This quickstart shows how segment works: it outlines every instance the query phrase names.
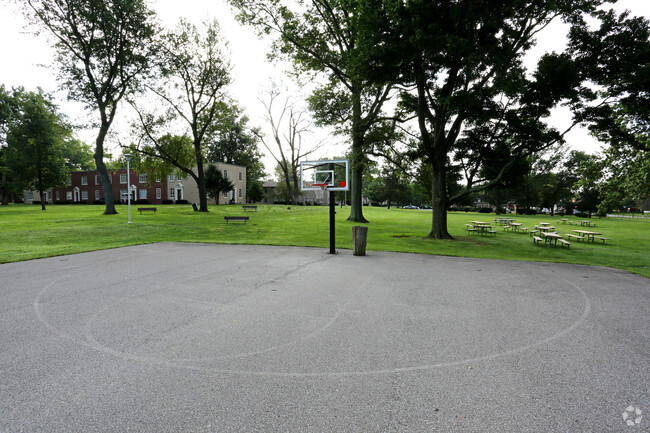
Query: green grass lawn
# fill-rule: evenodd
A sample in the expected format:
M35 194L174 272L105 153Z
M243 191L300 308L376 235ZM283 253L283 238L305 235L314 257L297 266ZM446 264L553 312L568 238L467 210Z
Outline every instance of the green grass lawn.
M10 262L153 242L196 242L303 246L329 248L329 216L327 207L277 206L259 206L257 212L244 212L239 205L210 206L210 213L194 212L190 206L159 205L157 214L139 214L132 205L132 224L127 224L127 206L117 206L118 215L103 215L103 206L84 205L72 206L48 206L44 213L35 205L10 205L0 207L0 262ZM455 240L434 240L426 238L431 226L431 211L376 208L366 207L363 214L370 220L367 251L388 251L499 259L571 263L614 267L650 277L650 219L639 220L593 218L597 225L594 229L612 240L603 245L599 240L595 245L572 241L571 248L535 246L529 234L505 232L498 225L496 237L467 235L464 224L472 220L493 221L495 214L448 213L448 227ZM336 223L336 246L340 249L352 249L351 227L359 224L348 222L349 208L337 208ZM579 227L557 223L560 217L538 216L516 216L516 220L531 228L543 221L553 223L561 235ZM224 215L249 215L249 223L224 223ZM580 218L568 217L575 222Z

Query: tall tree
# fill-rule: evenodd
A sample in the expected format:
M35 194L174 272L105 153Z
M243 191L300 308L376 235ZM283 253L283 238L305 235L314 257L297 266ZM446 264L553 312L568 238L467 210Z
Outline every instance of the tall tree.
M248 200L257 201L263 199L263 179L266 175L258 145L259 141L258 136L260 130L251 128L247 124L249 119L243 114L241 109L233 101L219 118L210 132L210 143L208 153L208 162L222 162L246 167L246 195Z
M548 126L543 120L560 101L577 101L579 95L580 75L571 57L564 54L547 54L540 60L537 70L531 77L527 77L522 58L534 44L536 35L553 20L560 17L571 21L584 12L591 12L604 1L600 0L567 1L497 0L448 2L416 0L404 2L400 0L377 0L369 11L386 19L376 20L377 30L374 37L368 39L369 51L375 47L376 58L368 64L376 65L385 80L398 80L414 90L403 93L403 108L414 115L420 137L419 156L432 167L432 224L429 236L433 238L448 238L446 210L449 205L471 193L489 188L496 184L515 161L561 141L562 133ZM455 160L463 159L466 176L466 187L457 196L447 197L446 176L450 156ZM508 151L500 170L491 178L480 178L482 163L495 147L504 145Z
M206 189L209 194L215 199L215 202L218 206L220 198L220 194L226 192L234 190L234 184L218 170L215 165L210 164L206 171Z
M253 26L262 34L272 34L278 38L274 45L274 55L291 57L300 72L325 74L327 83L315 91L310 100L310 106L320 124L336 126L336 132L349 136L351 143L351 202L350 221L367 222L363 215L362 200L362 184L366 147L366 135L376 122L381 121L383 104L388 100L392 85L388 84L373 84L362 73L367 66L367 59L360 45L366 34L376 31L374 24L365 18L373 16L368 14L366 1L352 1L314 0L303 2L281 2L277 0L229 0L240 11L239 20Z
M21 94L19 101L19 107L10 120L6 138L7 144L5 160L11 172L29 188L37 190L40 194L42 210L46 210L45 191L50 188L63 185L67 176L63 154L63 142L70 134L70 130L63 122L50 98L40 90L36 92L26 92Z
M310 145L305 149L303 141L310 132L311 122L305 118L305 112L295 108L289 97L285 97L284 102L276 109L276 103L281 94L278 88L274 86L267 93L268 100L260 100L266 109L265 118L271 130L271 140L267 139L259 130L255 131L259 139L277 162L277 168L280 172L280 180L284 185L283 189L287 195L287 202L297 204L300 194L300 188L299 169L301 160L314 152L322 146L322 142Z
M67 90L70 99L83 102L87 108L98 112L98 119L93 123L98 127L94 157L106 201L104 214L116 214L110 178L104 160L104 146L107 135L114 121L120 101L138 88L142 76L148 69L153 47L152 40L157 31L153 19L153 13L146 5L145 0L26 0L25 4L34 21L42 26L54 36L61 82L61 86Z
M175 165L194 179L197 184L199 192L199 211L208 212L205 183L204 162L208 149L208 134L220 117L220 113L228 111L225 89L231 80L230 66L225 53L225 44L220 35L218 22L205 22L201 30L182 18L176 29L164 35L159 45L159 54L157 64L160 73L156 83L148 87L154 96L168 110L162 116L152 112L147 112L133 104L138 112L141 128L142 145L150 149L163 147L157 141L162 137L181 134L190 138L193 146L193 167ZM196 173L191 168L196 167Z

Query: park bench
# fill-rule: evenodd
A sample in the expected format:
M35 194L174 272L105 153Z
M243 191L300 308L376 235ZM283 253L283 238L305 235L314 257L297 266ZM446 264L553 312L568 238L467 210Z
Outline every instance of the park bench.
M571 244L571 243L566 240L562 239L558 239L558 243L559 242L563 245L567 246L568 250L569 248Z
M465 224L468 234L471 234L472 232L476 233L478 230L474 228L473 227L473 226L469 224Z
M532 230L528 232L531 234L529 235L533 236L540 231L536 230Z
M595 237L597 238L601 240L602 240L602 241L604 245L606 240L611 240L610 238L602 237Z
M242 208L245 211L251 210L253 211L257 211L257 206L253 205L243 205Z
M153 207L143 208L137 208L137 209L142 215L142 212L152 212L155 214L157 210L157 208Z
M490 230L486 232L489 233L487 234L494 236L496 236L497 231L495 230Z
M540 242L543 242L543 239L542 238L537 236L533 236L533 242L538 245L539 245Z
M577 240L582 240L586 239L582 236L571 234L566 234L567 237L571 239L574 238Z
M226 222L227 223L231 221L243 221L245 224L249 219L249 217L247 216L224 216L224 219Z

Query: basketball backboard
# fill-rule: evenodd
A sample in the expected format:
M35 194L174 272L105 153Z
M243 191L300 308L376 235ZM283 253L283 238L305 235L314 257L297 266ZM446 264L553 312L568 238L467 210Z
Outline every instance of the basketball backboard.
M349 164L348 160L321 160L319 161L304 161L300 163L300 171L301 191L314 190L349 191Z

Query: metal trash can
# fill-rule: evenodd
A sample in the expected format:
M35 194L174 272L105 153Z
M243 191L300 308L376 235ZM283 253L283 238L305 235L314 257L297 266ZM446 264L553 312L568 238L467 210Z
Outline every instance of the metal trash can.
M353 254L356 256L365 256L367 239L368 227L364 226L352 226L353 246Z
M198 211L198 208L196 203L192 203L192 206L194 211Z

